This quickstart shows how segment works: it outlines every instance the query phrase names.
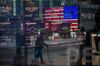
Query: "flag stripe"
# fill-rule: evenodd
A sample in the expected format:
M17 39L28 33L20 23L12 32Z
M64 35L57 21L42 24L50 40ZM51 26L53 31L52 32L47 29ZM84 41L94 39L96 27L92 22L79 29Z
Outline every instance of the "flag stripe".
M63 20L63 18L44 18L47 20Z
M78 26L78 22L72 22L70 25L70 30L74 30L74 31L79 29Z
M70 26L70 28L78 28L78 26Z
M63 16L52 16L48 17L45 17L45 19L50 18L63 18Z
M71 26L78 26L78 24L71 24Z
M65 14L61 13L56 13L58 12L54 13L46 13L45 16L57 16L55 15L59 16L63 16Z
M51 12L56 13L59 12L57 13L62 12L63 12L63 10L47 10L49 11L45 11L45 13L53 13Z
M63 17L64 14L63 11L64 11L63 7L55 7L51 8L46 8L45 13L45 20L48 21L56 21L63 20L64 19L64 15Z

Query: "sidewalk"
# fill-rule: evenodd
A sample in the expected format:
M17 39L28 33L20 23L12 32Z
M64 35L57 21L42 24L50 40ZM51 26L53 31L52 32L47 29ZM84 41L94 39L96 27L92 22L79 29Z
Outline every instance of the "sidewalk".
M68 58L69 57L68 52L67 50L72 49L74 50L75 49L79 50L80 44L83 44L79 42L78 43L79 39L63 39L59 40L51 41L44 41L48 43L47 44L49 45L49 48L45 47L43 53L44 51L44 56L43 54L44 60L46 63L45 65L42 64L42 65L41 64L37 66L39 66L65 66L69 63ZM5 62L9 61L10 64L11 62L11 65L9 66L12 66L13 62L13 55L14 57L16 53L16 47L10 47L8 48L6 47L1 49L5 49L2 51L4 52L1 52L2 55L3 53L2 58L3 60L6 56L7 58L7 60L3 62ZM34 46L29 46L27 49L27 57L28 61L27 59L27 64L30 66L31 64L32 59L35 59L33 58L34 56L33 57L34 51ZM24 50L26 49L22 48L22 51L23 57L25 53L24 54ZM75 55L75 52L72 51L72 53L71 51L72 55ZM10 61L8 60L12 59L12 61ZM5 52L4 50L7 50L6 49L8 50L6 51ZM12 56L11 58L8 56Z
M38 66L66 66L70 63L68 59L69 57L73 56L74 58L71 59L75 59L75 57L80 57L79 56L75 56L76 54L77 53L73 50L75 49L79 50L80 44L83 44L79 42L78 43L79 39L63 39L63 40L49 41L44 41L48 43L49 47L50 48L45 48L44 51L44 56L43 54L44 60L46 63L45 65L41 65L41 64ZM31 61L32 60L32 51L33 53L35 52L31 50L28 51L31 51L31 52L29 52L30 54L29 55L31 56L28 56L28 61L29 61L30 61L30 62L28 62L30 64ZM68 52L69 54L68 50L71 50L70 54L71 52L70 56L69 56ZM76 62L72 62L71 64L76 64ZM77 43L74 43L75 42Z
M67 46L66 48L57 48L57 49L55 48L55 49L49 49L48 52L44 50L44 54L43 57L44 57L44 60L46 64L39 64L39 66L68 66L69 63L70 65L74 64L74 66L75 66L76 62L72 61L70 62L70 60L68 59L69 58L68 52L67 51L69 48L71 48L71 47L68 48ZM32 56L28 56L28 60L29 61L28 64L31 64ZM73 56L73 57L76 56L73 53L76 53L72 51L72 55L70 57ZM32 54L29 54L29 55L32 55ZM73 58L73 59L75 59ZM79 57L79 56L78 56ZM72 63L71 62L72 62ZM71 63L71 64L70 63Z

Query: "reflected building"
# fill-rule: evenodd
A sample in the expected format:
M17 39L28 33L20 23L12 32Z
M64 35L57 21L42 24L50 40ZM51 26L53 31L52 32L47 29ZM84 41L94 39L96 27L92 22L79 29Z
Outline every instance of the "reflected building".
M79 4L80 8L80 25L85 27L85 29L86 31L94 29L95 27L96 22L95 21L95 15L100 6L100 5L96 4L95 3L94 5L92 0L81 0Z

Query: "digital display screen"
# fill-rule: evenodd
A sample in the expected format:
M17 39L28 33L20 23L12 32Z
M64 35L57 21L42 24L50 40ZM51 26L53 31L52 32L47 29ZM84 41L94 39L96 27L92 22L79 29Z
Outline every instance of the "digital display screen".
M78 6L65 6L64 9L64 19L78 19Z

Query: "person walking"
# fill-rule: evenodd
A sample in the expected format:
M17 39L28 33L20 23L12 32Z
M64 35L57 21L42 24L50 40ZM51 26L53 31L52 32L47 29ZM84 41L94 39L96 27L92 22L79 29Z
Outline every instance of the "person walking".
M44 45L48 47L48 45L44 43L43 34L43 32L40 32L40 34L37 38L36 42L35 43L35 53L34 54L35 62L38 63L38 60L36 59L40 58L40 62L43 64L45 64L44 60L43 59L43 47Z
M82 27L80 28L81 34L81 36L85 36L86 34L84 27Z

